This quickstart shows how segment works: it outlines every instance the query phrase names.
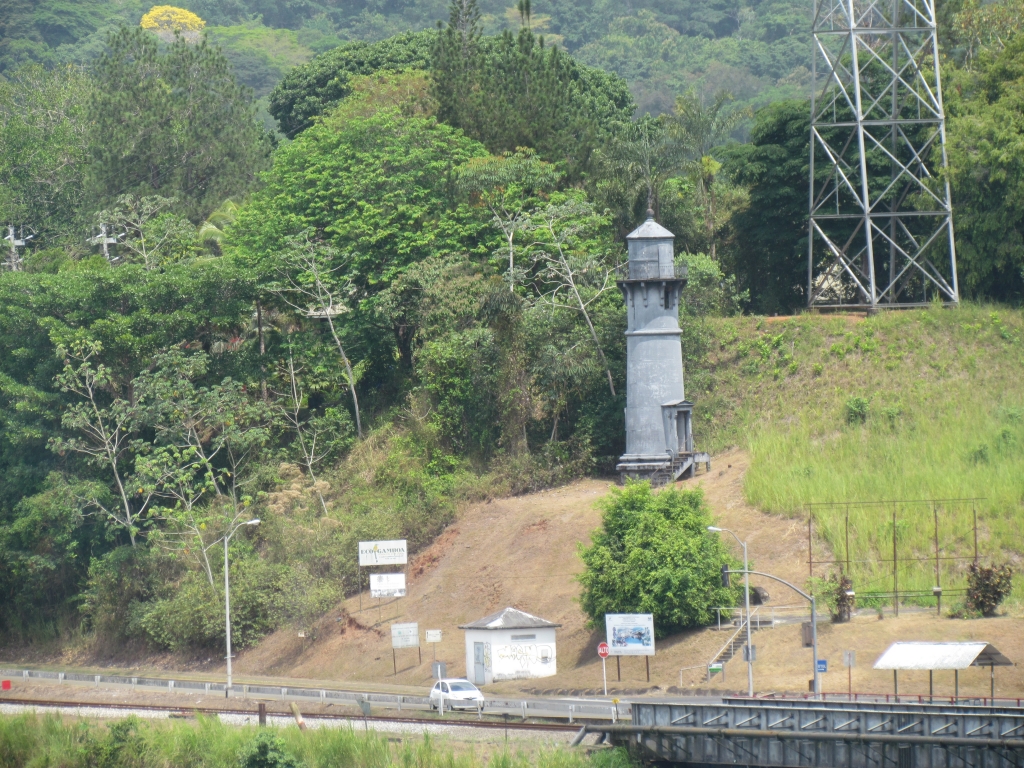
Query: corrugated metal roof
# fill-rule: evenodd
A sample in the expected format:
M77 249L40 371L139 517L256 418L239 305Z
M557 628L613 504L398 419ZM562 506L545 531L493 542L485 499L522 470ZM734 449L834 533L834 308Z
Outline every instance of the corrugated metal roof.
M500 611L465 625L458 625L463 629L513 629L546 628L560 627L561 625L546 620L511 607L508 607Z
M653 220L653 217L649 217L645 222L627 236L627 240L636 239L663 239L674 238L674 234Z
M954 670L965 669L971 666L1010 666L1014 664L993 646L984 642L895 642L875 661L874 668L886 670Z

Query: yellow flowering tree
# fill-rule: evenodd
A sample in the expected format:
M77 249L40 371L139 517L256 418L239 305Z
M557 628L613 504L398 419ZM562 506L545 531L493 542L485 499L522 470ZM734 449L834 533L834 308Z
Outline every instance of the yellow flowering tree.
M140 26L144 29L155 32L160 38L166 41L171 41L176 33L189 40L196 40L205 24L203 19L188 10L169 5L153 6L141 19Z

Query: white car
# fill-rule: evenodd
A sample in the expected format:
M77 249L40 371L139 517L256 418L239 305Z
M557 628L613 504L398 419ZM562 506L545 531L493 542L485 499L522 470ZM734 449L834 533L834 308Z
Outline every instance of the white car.
M474 685L467 680L463 679L443 679L436 682L429 694L430 708L436 710L443 704L444 709L471 709L476 710L479 702L481 706L484 699L483 693Z

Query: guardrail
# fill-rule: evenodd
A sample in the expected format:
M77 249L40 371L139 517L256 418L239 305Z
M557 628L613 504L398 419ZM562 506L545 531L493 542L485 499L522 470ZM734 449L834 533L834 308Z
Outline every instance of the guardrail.
M388 709L431 710L431 700L426 696L332 689L251 684L235 685L228 691L225 683L116 675L101 675L73 672L0 669L0 676L32 681L52 681L59 685L70 684L104 688L129 688L134 691L139 690L170 692L184 691L211 694L224 694L226 698L295 700L323 704L343 703L359 707L368 715L372 706ZM517 715L525 722L529 717L548 718L567 718L570 724L582 719L618 721L632 716L629 703L556 699L528 699L490 698L484 700L481 707L473 707L480 718L482 714ZM444 699L443 706L450 709L452 700Z

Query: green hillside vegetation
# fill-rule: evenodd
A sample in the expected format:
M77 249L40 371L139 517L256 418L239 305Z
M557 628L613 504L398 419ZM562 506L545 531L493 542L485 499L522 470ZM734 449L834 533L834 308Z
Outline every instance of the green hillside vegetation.
M1024 354L1024 318L1019 311L970 304L952 312L940 309L882 314L859 321L843 317L805 316L773 322L755 318L716 321L717 348L711 355L710 375L691 393L702 404L698 433L712 450L736 443L750 448L753 460L744 485L749 501L764 510L806 519L806 503L981 498L976 504L939 505L941 555L973 557L972 508L978 510L980 559L984 562L1019 564L1024 553L1018 531L1024 487L1024 390L1019 373ZM891 566L867 561L892 557L892 507L852 511L850 517L852 574L858 594L891 589ZM900 558L934 557L932 508L900 512L897 533ZM845 511L815 512L815 522L838 560L845 558ZM934 560L900 566L900 588L929 592L934 584ZM963 588L966 576L966 562L942 561L944 587ZM1015 580L1014 598L1018 603L1024 596L1019 572Z
M425 735L421 738L402 739L400 745L373 732L357 733L349 728L315 728L303 733L297 728L240 728L221 724L216 718L199 717L196 722L171 721L159 722L131 718L102 725L62 720L57 716L26 715L0 718L0 759L4 768L27 765L50 764L75 768L96 765L129 765L144 768L172 765L199 765L208 767L275 768L325 768L342 765L358 768L385 768L414 765L424 768L591 768L628 768L635 764L624 749L600 750L591 755L563 749L544 748L521 753L510 749L497 751L486 759L467 749L456 749Z
M749 315L797 312L805 302L808 103L798 98L774 102L750 114L733 95L686 90L692 76L714 89L745 72L760 72L754 94L789 77L785 50L796 50L791 10L769 2L752 15L739 4L653 1L622 23L616 3L508 8L485 3L411 4L406 15L357 4L248 2L191 4L212 26L188 39L139 29L140 6L84 2L62 31L46 20L64 5L47 0L6 16L0 44L0 217L31 236L20 265L0 272L0 627L6 642L49 640L206 655L223 642L221 563L209 554L229 534L235 633L241 648L285 625L312 628L355 587L355 541L407 537L414 551L427 546L466 500L534 490L593 473L611 473L624 444L625 311L614 281L627 234L649 209L676 234L678 260L690 270L683 308L683 358L705 446L748 445L755 455L747 493L763 508L792 515L807 501L983 494L984 556L994 562L1018 557L1006 516L1019 513L1016 384L1024 224L1021 173L1019 6L947 8L950 165L965 308L881 316L859 323L815 316L770 322ZM389 30L403 19L414 32L365 35L300 62L363 24ZM281 135L260 126L260 103L239 76L263 94L283 74L266 99ZM662 87L670 94L660 115L635 114L635 96L657 100ZM867 554L884 546L884 527L853 542ZM888 160L874 153L872 184L889 182ZM914 524L904 546L924 552L923 526ZM867 593L881 576L871 568L856 576ZM622 55L601 58L612 31ZM819 523L835 548L836 519ZM749 120L750 142L733 140Z

